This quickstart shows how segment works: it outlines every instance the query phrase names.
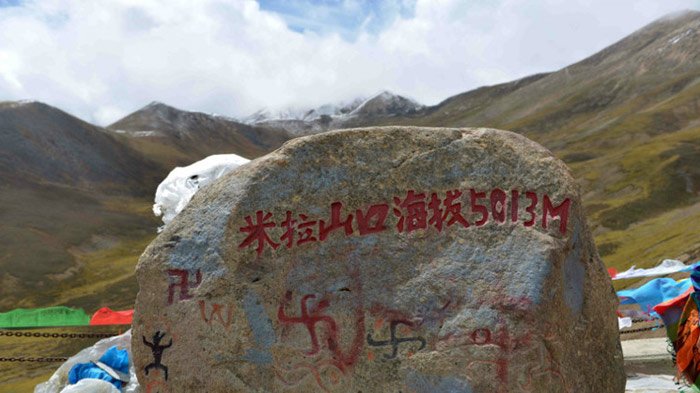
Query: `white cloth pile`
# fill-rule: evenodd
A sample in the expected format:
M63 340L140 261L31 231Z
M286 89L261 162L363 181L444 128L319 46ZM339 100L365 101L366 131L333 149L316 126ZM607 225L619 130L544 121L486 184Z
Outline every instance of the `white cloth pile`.
M650 375L639 374L635 375L627 376L627 380L625 392L628 393L675 393L682 392L674 381L674 377L669 375Z
M158 186L153 207L153 211L156 216L161 216L165 226L186 207L193 196L198 190L232 170L251 161L247 159L234 154L225 155L213 155L185 167L176 167L169 174Z
M48 381L35 386L34 393L120 393L113 385L105 381L94 379L84 379L73 385L68 385L68 373L75 364L98 361L105 351L111 347L117 345L120 349L124 348L128 351L130 360L131 358L131 329L122 335L107 338L99 341L91 347L84 349L77 354L69 358L66 362L61 365ZM136 376L133 361L131 361L129 369L130 378L128 384L122 387L121 393L139 393L140 389Z

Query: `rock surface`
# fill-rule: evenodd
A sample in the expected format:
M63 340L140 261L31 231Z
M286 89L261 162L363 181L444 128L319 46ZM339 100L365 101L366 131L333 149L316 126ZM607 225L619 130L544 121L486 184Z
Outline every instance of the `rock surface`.
M517 134L489 129L457 129L385 127L337 131L291 141L275 152L236 169L195 195L190 204L145 251L136 270L140 287L133 328L133 352L139 379L147 391L266 392L624 392L625 380L615 310L617 301L586 224L577 188L565 165L540 146Z

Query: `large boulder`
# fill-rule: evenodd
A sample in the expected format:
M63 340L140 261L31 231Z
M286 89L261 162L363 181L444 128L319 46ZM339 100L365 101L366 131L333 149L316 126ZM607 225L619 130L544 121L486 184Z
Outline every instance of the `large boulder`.
M517 134L498 130L385 127L338 131L292 140L275 152L238 168L201 191L141 256L137 271L140 288L133 327L133 351L139 379L147 391L258 392L624 392L625 379L615 313L617 301L586 224L577 186L565 165L547 150Z

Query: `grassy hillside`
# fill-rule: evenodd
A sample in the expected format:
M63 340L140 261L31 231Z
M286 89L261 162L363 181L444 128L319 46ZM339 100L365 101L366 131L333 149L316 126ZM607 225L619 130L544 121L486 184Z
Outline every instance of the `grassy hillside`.
M146 211L152 191L163 174L159 165L130 148L104 130L47 105L39 103L0 103L0 178L3 186L0 191L0 247L3 251L0 260L0 311L21 307L32 307L60 304L56 294L61 287L81 288L89 270L93 268L87 255L153 237L157 221ZM79 301L62 297L68 306ZM134 256L140 252L135 248L129 255Z
M112 199L87 195L74 190L54 187L38 186L33 188L6 188L0 192L0 202L5 208L0 213L3 224L0 228L0 246L4 250L0 263L2 274L2 295L0 299L0 309L4 311L18 307L34 307L52 304L73 304L57 302L56 291L63 287L78 288L93 269L91 255L101 256L102 251L123 248L137 240L150 239L155 236L156 220L146 211L148 201L128 198L128 205L138 206L138 211L121 210L118 206L124 198ZM141 250L135 248L127 253L134 261ZM133 265L128 268L131 275ZM108 278L110 274L105 274L102 278ZM110 270L110 264L103 267Z
M136 133L121 133L91 125L44 103L0 103L0 220L0 312L20 307L28 308L61 305L84 308L88 314L104 306L119 309L131 309L138 287L133 271L139 256L155 235L159 221L151 211L156 186L175 165L187 165L211 154L234 153L248 157L256 157L277 147L288 139L286 132L252 127L204 114L180 111L160 104L150 105L117 124L120 130L136 130ZM66 340L0 337L0 351L6 356L71 356L81 349L94 343L96 339ZM0 364L0 392L28 392L36 383L46 380L59 364L53 363L4 363ZM61 332L94 331L94 328L68 328L55 330ZM117 331L112 327L101 330Z
M413 125L459 127L493 127L517 131L549 148L569 165L580 183L583 199L600 253L606 265L622 270L632 266L653 266L665 257L691 261L700 259L700 125L700 12L690 12L659 20L583 61L555 72L539 74L513 82L481 88L452 97L439 104L407 115L371 114L336 123L308 125L309 132L326 128L380 125ZM88 312L105 305L114 308L130 308L138 287L132 274L138 256L154 236L158 222L150 211L155 186L175 165L185 165L214 153L234 153L251 159L275 149L291 136L282 127L251 127L226 118L183 111L155 102L103 130L43 104L0 103L0 249L0 311L21 307L60 305L84 307ZM29 372L18 365L0 365L0 391L23 391L56 367L50 364L31 365ZM91 343L54 343L50 344L0 340L0 352L65 356Z
M456 127L465 126L487 126L517 131L546 146L567 163L580 183L585 206L596 237L600 253L606 265L624 269L632 265L652 266L664 258L699 259L700 251L693 233L700 233L699 203L700 179L700 12L689 12L672 18L661 19L587 59L556 72L536 75L510 83L482 88L455 96L414 116L388 117L367 122L360 119L353 125L383 124L403 124Z

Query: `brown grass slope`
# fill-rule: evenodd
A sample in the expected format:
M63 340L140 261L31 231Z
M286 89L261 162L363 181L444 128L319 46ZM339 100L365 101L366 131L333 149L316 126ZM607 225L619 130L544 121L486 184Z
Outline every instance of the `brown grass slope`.
M104 305L117 309L131 308L138 289L133 272L138 257L146 246L156 235L157 220L150 210L156 185L177 165L187 165L214 153L233 153L252 158L274 149L287 139L286 132L249 127L224 119L197 113L180 111L160 104L151 105L119 122L120 129L157 130L161 137L136 137L91 125L46 104L6 102L0 104L0 247L0 312L20 307L26 308L61 305L83 308L89 313ZM14 356L72 356L78 349L92 344L95 340L42 342L38 339L10 339L0 340L0 349ZM0 391L29 391L34 384L47 378L56 364L2 363L0 367Z
M153 103L114 124L114 129L106 129L92 125L48 105L36 102L30 103L0 102L0 221L0 312L17 307L34 307L58 304L85 307L89 312L102 305L129 307L136 291L132 270L136 260L148 241L154 237L158 221L150 210L156 186L175 165L186 165L212 154L231 153L254 158L272 150L288 139L286 131L244 125L226 118L179 110L159 103ZM149 131L146 137L138 136L140 131Z
M0 311L21 307L30 307L59 304L57 295L61 287L81 287L87 265L82 259L91 249L95 251L152 234L156 224L145 208L162 173L158 166L121 142L105 130L87 123L57 109L41 103L6 103L0 103L0 256ZM82 302L92 308L97 302Z

